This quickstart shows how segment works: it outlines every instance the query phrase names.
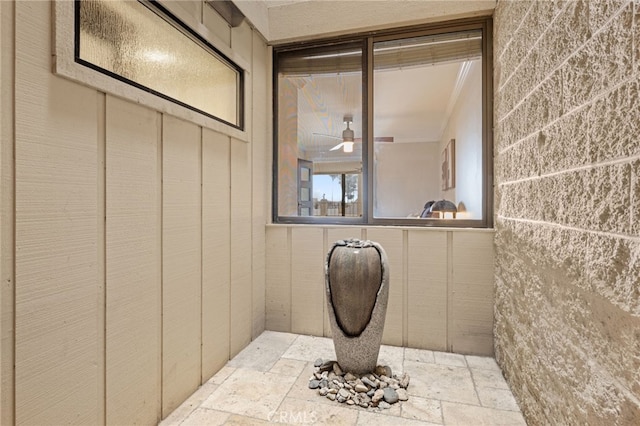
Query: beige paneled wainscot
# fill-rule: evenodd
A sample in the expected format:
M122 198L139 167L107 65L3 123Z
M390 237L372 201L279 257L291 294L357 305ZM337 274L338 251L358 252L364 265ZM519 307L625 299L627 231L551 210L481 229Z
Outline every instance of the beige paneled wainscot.
M334 241L349 238L371 239L381 244L389 257L391 277L388 307L383 340L385 344L468 354L493 355L493 230L466 230L381 227L351 227L266 225L266 329L271 330L330 337L324 290L324 264L326 254Z

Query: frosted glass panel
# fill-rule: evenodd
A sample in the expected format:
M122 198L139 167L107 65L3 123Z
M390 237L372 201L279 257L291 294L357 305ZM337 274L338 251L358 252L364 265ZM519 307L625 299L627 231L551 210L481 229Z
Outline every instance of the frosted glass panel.
M76 12L79 16L79 36L78 59L152 91L159 95L204 113L241 128L240 102L241 72L235 66L195 37L170 23L155 10L155 6L147 6L136 1L83 0L78 3Z

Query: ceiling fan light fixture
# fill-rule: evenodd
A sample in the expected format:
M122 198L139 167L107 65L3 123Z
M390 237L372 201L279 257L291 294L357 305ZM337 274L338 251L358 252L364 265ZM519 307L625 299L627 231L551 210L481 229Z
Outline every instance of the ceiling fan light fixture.
M344 142L343 143L343 150L345 153L349 153L353 152L353 148L354 142L352 141L346 141Z

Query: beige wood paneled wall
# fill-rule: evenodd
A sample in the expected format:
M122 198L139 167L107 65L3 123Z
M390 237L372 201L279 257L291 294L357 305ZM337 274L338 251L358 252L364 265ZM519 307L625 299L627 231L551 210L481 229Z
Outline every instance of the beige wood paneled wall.
M384 344L468 354L493 355L493 230L453 230L389 227L352 227L267 225L266 234L267 259L266 278L266 327L270 330L330 337L324 289L324 265L326 254L335 241L348 238L364 238L379 242L388 254L391 272L388 305L383 340Z
M265 224L267 219L269 71L268 48L262 37L246 23L218 38L251 66L246 73L248 143L146 107L52 75L52 4L48 2L0 2L0 75L2 79L0 165L2 212L0 219L0 371L0 424L155 424L175 408L265 328ZM221 22L205 4L180 2L173 5L195 13L222 34Z

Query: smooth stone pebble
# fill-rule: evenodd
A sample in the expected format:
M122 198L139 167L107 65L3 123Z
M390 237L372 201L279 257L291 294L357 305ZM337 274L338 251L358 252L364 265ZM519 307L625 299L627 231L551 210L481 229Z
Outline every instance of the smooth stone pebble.
M379 401L383 398L384 394L384 391L380 389L379 389L375 391L372 397L372 401L374 402L378 402Z
M337 376L341 376L343 375L343 371L342 370L336 361L333 365L333 371Z
M325 361L319 368L321 372L332 370L335 363L335 361Z
M370 387L371 388L377 388L377 384L373 381L366 377L363 377L361 380L363 384L364 384Z
M391 407L392 406L384 401L380 401L378 405L379 408L383 409L387 409Z
M399 399L398 393L392 388L385 388L383 392L383 397L385 402L392 404L398 401Z
M321 381L313 379L315 380L310 380L308 385L310 389L316 389L320 386L320 382Z
M320 396L326 396L328 393L328 388L324 387L322 388L320 388L318 392Z
M404 389L400 389L396 391L398 395L399 400L402 401L407 401L408 399L408 394L406 390Z
M367 392L367 396L372 397L374 394L376 390L374 389L372 389Z
M349 372L344 375L344 379L347 381L353 381L357 379L357 377L351 373L350 374Z
M320 358L319 358L317 359L316 359L314 363L314 367L318 367L322 366L323 362L324 361Z
M328 393L327 396L327 398L333 401L336 400L336 394L332 393Z
M357 384L354 389L357 392L361 393L365 393L369 390L366 385L362 384Z
M409 386L410 380L410 376L405 372L402 376L400 380L400 387L405 389Z
M345 389L340 389L340 392L339 390L338 395L342 396L346 398L350 396L351 395L349 391Z
M351 400L347 400L346 403L349 405L354 405L355 403L354 401L350 399Z

